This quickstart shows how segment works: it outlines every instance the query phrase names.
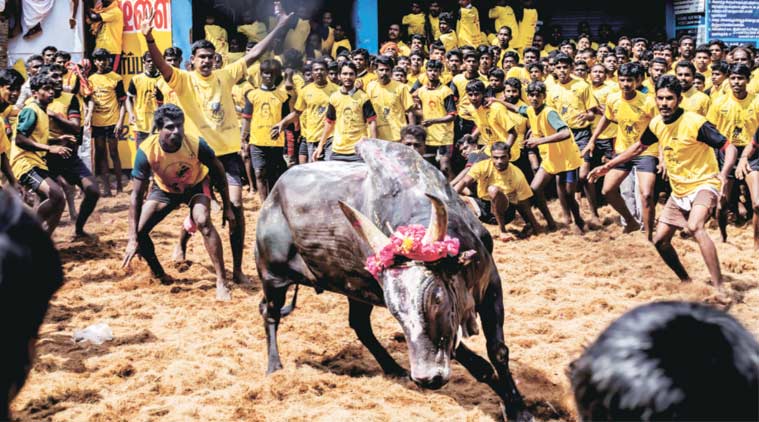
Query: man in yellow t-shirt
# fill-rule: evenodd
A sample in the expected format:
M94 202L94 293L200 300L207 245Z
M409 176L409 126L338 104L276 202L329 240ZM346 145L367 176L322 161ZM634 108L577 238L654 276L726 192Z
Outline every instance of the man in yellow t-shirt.
M677 63L675 70L676 75L682 86L683 90L681 107L687 111L691 111L704 116L708 113L710 102L709 96L697 90L694 86L694 79L696 71L695 66L689 61L682 61Z
M479 13L478 9L471 4L471 0L458 0L459 7L458 19L456 27L456 33L458 37L458 47L467 46L477 47L486 42L482 38Z
M296 9L296 14L298 18L286 34L284 42L284 49L294 49L301 53L305 52L306 45L306 41L311 31L310 17L308 11L306 2L298 2Z
M245 96L245 105L242 113L243 121L241 130L243 147L248 148L259 194L262 204L281 174L288 168L283 158L284 150L284 131L276 125L283 117L289 115L289 95L283 90L277 88L275 80L282 78L282 66L277 60L269 59L261 62L261 83L260 87L247 92Z
M456 106L453 91L447 86L441 83L440 76L443 69L443 62L436 60L429 60L426 66L427 83L414 91L413 95L422 115L420 124L427 129L426 148L425 156L429 157L450 180L453 176L451 166L451 160L453 155L454 133L454 121L456 113Z
M530 200L534 194L521 170L510 163L509 154L509 147L503 142L495 142L491 149L491 156L487 159L478 162L472 166L464 177L453 188L459 194L463 193L464 189L476 183L476 195L472 199L477 205L475 212L479 211L478 216L481 221L490 224L497 223L500 233L499 238L503 241L508 241L513 239L506 230L506 225L513 221L517 210L534 233L541 233L541 228L532 211ZM527 226L523 232L527 232Z
M377 80L370 82L366 90L377 116L377 135L379 139L391 141L400 141L400 129L408 124L415 124L415 117L413 112L414 102L409 91L408 85L391 80L391 76L393 65L392 59L386 56L381 56L376 59L376 68Z
M143 140L145 140L151 131L153 113L163 102L163 95L156 85L160 77L159 73L155 67L151 57L147 51L143 56L143 73L132 78L127 91L127 96L126 107L129 114L129 122L133 127L137 149Z
M109 155L113 163L113 169L116 179L117 194L123 192L121 165L118 149L118 144L125 114L124 102L126 98L122 77L111 69L109 55L107 51L103 49L93 51L93 61L97 72L88 78L94 93L87 99L88 103L84 126L92 129L92 137L95 147L95 162L97 171L100 175L103 185L103 196L110 197L111 193L108 158Z
M679 106L682 99L682 85L673 75L662 75L656 83L656 104L659 114L652 119L643 133L637 141L614 159L595 169L589 177L594 180L646 151L658 142L663 153L664 161L672 192L660 216L653 242L660 256L682 282L690 282L691 278L679 259L671 241L677 229L687 229L697 243L710 274L711 282L716 288L721 285L722 275L716 248L705 227L718 202L725 194L725 182L736 161L736 148L704 117L692 112L685 111ZM725 164L720 171L713 149L725 150Z
M331 150L326 153L326 160L333 161L358 162L363 160L355 153L355 146L361 138L367 137L372 138L377 138L376 113L367 94L355 87L357 71L356 65L352 62L343 62L339 68L340 80L341 84L340 89L331 95L326 114L326 121L323 132L318 145L312 156L314 162L321 156L328 138L333 135Z
M240 125L236 115L234 102L231 95L232 87L245 76L247 70L267 49L275 38L283 33L292 14L280 16L272 31L259 43L246 53L243 58L218 70L213 70L213 57L215 53L213 44L206 40L200 40L193 43L191 58L194 70L186 71L173 68L164 58L157 46L152 35L154 14L149 14L141 24L141 31L146 41L150 55L163 78L175 93L177 103L183 110L186 117L187 134L197 137L202 136L208 143L224 166L230 189L230 197L237 224L230 228L230 240L233 258L233 281L246 284L248 280L242 271L243 251L245 229L242 205L242 175L244 170L240 154L241 149L239 134ZM174 256L183 261L184 254L177 249Z
M411 13L403 16L401 24L407 27L407 35L411 36L416 34L424 36L425 34L425 14L422 12L421 5L418 1L412 1L410 4Z
M593 145L611 123L616 123L618 128L615 139L615 154L621 154L631 145L639 141L648 124L657 113L652 96L644 94L636 89L637 67L633 64L624 64L619 70L618 84L619 90L607 96L603 115L598 123L591 140ZM640 195L644 226L649 240L653 239L653 227L655 216L654 189L659 168L658 155L658 146L650 146L644 153L632 160L611 170L605 179L602 192L607 201L626 220L625 234L641 229L619 193L619 186L634 168L636 173Z
M17 180L13 173L10 163L11 144L6 127L6 123L1 116L15 109L13 106L17 100L22 86L24 83L24 78L19 72L14 69L2 69L0 72L0 170L7 180L6 188L14 189L21 192L21 189Z
M236 225L235 216L230 203L227 183L222 165L204 139L184 132L184 115L181 109L171 103L160 107L155 113L154 124L157 133L150 136L138 148L132 173L134 187L130 202L128 241L122 266L126 268L138 253L147 262L153 275L165 283L172 283L171 277L167 276L156 255L150 233L171 211L183 204L190 206L190 218L188 224L193 230L198 229L204 238L204 244L214 267L216 275L216 300L227 300L231 298L226 279L221 241L210 216L211 203L210 186L212 180L220 195L223 207L223 223L229 222L232 227ZM143 202L152 178L153 183L143 207Z
M720 97L717 102L711 104L707 117L708 121L714 125L720 133L727 137L730 143L736 147L738 156L742 156L744 149L751 144L753 136L759 131L759 96L748 93L747 86L751 78L751 72L748 66L741 64L733 64L729 70L729 83L731 87L731 92ZM726 205L720 209L719 222L723 242L727 241L727 211L737 206L734 202L733 187L735 180L735 174L731 172L726 180ZM723 151L719 151L717 157L721 169L725 164L725 156ZM753 197L758 197L757 186L746 183ZM759 219L754 219L755 228L759 227Z
M55 84L47 74L37 74L30 79L29 84L34 99L20 111L18 118L15 141L11 148L11 161L12 171L22 186L36 193L41 201L36 210L43 227L51 235L59 222L66 203L62 188L54 180L49 173L44 158L46 154L52 154L67 158L72 154L71 148L50 142L49 125L49 118L46 110L49 104L53 101L55 93ZM76 139L70 135L60 135L59 143L65 142L76 143Z
M441 12L440 2L436 0L429 1L428 9L428 13L427 18L430 24L431 36L432 40L438 40L441 34L439 24L439 20Z
M96 36L96 42L95 49L105 49L111 56L111 68L118 72L122 50L122 46L124 19L118 0L102 0L102 9L94 9L90 11L88 17L91 21L100 26Z

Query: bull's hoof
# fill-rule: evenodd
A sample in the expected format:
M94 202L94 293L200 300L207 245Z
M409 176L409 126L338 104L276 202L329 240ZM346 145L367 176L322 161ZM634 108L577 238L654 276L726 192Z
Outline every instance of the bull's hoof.
M272 374L273 373L282 369L283 368L280 362L276 362L270 363L266 373L267 376Z
M408 378L409 376L408 372L404 368L397 364L386 368L383 366L383 370L386 376L397 378Z
M221 285L221 286L217 284L216 291L216 300L221 301L230 301L231 299L231 293L228 287Z

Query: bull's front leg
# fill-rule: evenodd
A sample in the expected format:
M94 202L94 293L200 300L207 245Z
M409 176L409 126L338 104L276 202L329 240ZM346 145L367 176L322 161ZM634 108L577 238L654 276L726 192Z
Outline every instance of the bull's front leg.
M349 299L349 322L350 326L355 332L362 343L372 354L387 375L402 377L407 377L407 371L399 365L375 337L372 329L370 316L374 306L365 303Z
M504 341L503 327L504 317L502 288L498 276L494 281L490 283L484 298L478 309L485 337L489 359L495 368L498 378L497 383L491 386L503 401L503 408L505 416L511 421L525 422L533 420L532 416L527 410L523 398L519 392L509 369L509 351Z

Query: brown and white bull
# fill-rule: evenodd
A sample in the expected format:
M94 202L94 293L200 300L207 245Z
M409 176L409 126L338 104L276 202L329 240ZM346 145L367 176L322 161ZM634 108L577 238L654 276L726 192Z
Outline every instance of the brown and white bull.
M311 286L320 292L326 289L348 297L350 325L387 374L404 376L408 373L396 362L374 336L369 316L374 306L386 306L402 327L408 347L411 379L424 388L437 389L448 383L451 373L451 359L456 359L478 380L488 384L503 401L504 416L511 420L523 421L532 419L510 373L508 348L504 343L503 325L504 315L501 281L491 254L493 243L489 234L450 187L443 175L411 149L400 144L367 139L358 144L357 150L366 163L357 164L322 162L294 167L282 176L263 205L258 220L255 257L265 296L260 306L268 342L268 374L282 368L276 338L280 318L287 312L283 308L289 286L295 284ZM389 237L396 228L413 224L427 226L424 242L442 241L446 235L459 240L461 253L431 262L411 260L400 256L376 278L365 268L367 257L374 256L389 243ZM460 340L477 332L476 314L481 318L490 363L466 347Z

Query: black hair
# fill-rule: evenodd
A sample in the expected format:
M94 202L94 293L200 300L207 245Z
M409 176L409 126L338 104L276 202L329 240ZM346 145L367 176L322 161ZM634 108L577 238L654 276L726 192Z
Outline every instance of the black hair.
M425 42L426 41L424 36L420 34L413 34L410 38L410 40L417 40L421 41L424 46Z
M655 90L658 91L661 89L667 89L671 91L676 94L676 96L680 97L682 93L682 86L678 80L674 75L664 74L659 77L656 81L655 86Z
M93 51L92 56L93 60L105 60L110 59L111 54L106 50L102 48L98 48Z
M451 12L441 12L438 17L439 21L446 22L449 26L454 22L454 18Z
M489 55L492 59L493 57L490 51L489 46L483 45L481 45L476 48L477 53L480 58L484 55Z
M153 130L156 131L162 129L164 124L164 119L168 119L174 121L178 121L184 124L185 118L184 113L181 108L173 104L164 104L159 107L154 113L153 124Z
M442 61L436 60L429 60L426 64L426 68L429 69L436 69L441 70L443 69L443 65Z
M38 54L34 54L34 55L29 56L25 62L27 66L32 62L37 61L44 62L44 60L42 56Z
M437 40L430 44L430 51L435 50L442 50L444 53L445 51L445 47L443 43L441 41Z
M472 57L477 61L479 61L479 56L476 51L472 50L468 50L467 52L463 54L462 60L465 61L469 58Z
M686 35L681 36L679 40L678 39L678 44L682 44L683 41L687 39L690 39L695 45L695 40L693 36L689 35L686 34Z
M521 97L522 84L520 80L517 78L511 77L505 79L504 84L505 86L509 86L519 92L519 93Z
M350 54L351 57L354 57L358 55L362 55L367 61L370 57L369 53L366 49L362 48L358 48L353 50Z
M622 47L616 47L614 50L614 54L617 56L621 56L625 58L629 58L629 52L626 48Z
M356 65L352 62L350 61L346 61L341 64L339 64L338 71L339 72L341 72L344 67L348 67L352 69L356 74L358 73Z
M539 58L540 56L540 52L537 48L533 47L527 47L529 48L525 48L523 52L523 56L527 54L529 52L535 54L535 56Z
M406 69L400 66L394 66L392 69L392 73L401 72L405 75L407 74Z
M501 59L503 62L503 58L509 57L510 58L514 59L515 63L519 63L520 62L520 58L518 53L514 51L509 50L504 53L502 59Z
M724 51L727 47L725 43L722 40L716 39L712 40L708 43L708 46L717 45L721 48L720 49Z
M394 67L395 63L392 57L388 56L381 55L380 57L379 55L375 61L375 65L381 64L386 66L391 69Z
M295 70L301 70L303 67L303 55L297 50L293 49L289 49L283 52L282 58L283 62L282 64L284 68L289 68Z
M485 90L485 85L482 81L478 79L476 79L469 81L466 85L466 89L465 89L467 93L472 92L478 92L484 94Z
M146 51L142 56L142 60L145 61L146 59L151 57L149 51Z
M423 60L425 57L425 53L421 50L417 49L410 52L409 57L409 58L413 56L421 57Z
M705 77L702 73L698 72L696 72L696 73L694 76L694 80L700 80L701 82L705 82Z
M545 84L541 81L535 81L528 84L526 91L528 94L532 93L545 94L546 92L546 88Z
M333 71L333 70L337 72L339 67L339 65L337 61L332 61L327 64L327 70L329 71Z
M722 73L727 74L729 70L729 65L726 61L720 60L711 63L710 68L713 71L717 71Z
M541 73L544 72L544 68L543 64L539 62L535 62L528 65L527 65L526 69L527 67L528 72L532 70L534 68L538 68L538 69Z
M260 73L271 73L273 78L273 82L274 86L278 86L282 79L282 70L283 66L278 60L274 59L268 59L261 62L260 69Z
M685 60L683 60L676 63L675 69L684 67L689 69L693 75L696 73L696 69L692 62Z
M701 44L696 47L695 51L696 55L698 53L704 53L710 56L711 54L711 52L708 44Z
M570 66L574 65L573 64L573 59L567 55L563 53L560 53L555 56L554 61L556 64L560 63L564 63L569 65Z
M71 60L71 54L65 51L61 50L60 50L56 52L54 56L54 60L60 57L61 58L67 62Z
M728 75L732 75L735 74L743 76L750 80L751 74L751 69L747 65L740 63L736 63L729 67Z
M32 92L37 91L42 88L47 86L48 87L53 87L54 85L53 81L50 78L46 72L41 72L36 75L32 76L29 80L29 86Z
M209 40L203 39L202 39L195 41L191 46L191 55L193 55L194 56L197 52L197 50L203 49L207 50L211 50L215 52L215 47Z
M499 80L503 81L505 78L505 73L502 69L498 68L494 68L489 71L488 76L489 77L493 77Z
M329 64L322 58L316 58L318 59L314 59L311 63L311 68L313 71L313 67L318 65L321 66L323 66L327 71L329 68Z
M445 55L447 59L450 59L451 56L455 56L454 55L459 57L459 59L462 59L462 54L461 50L455 48L450 50Z
M491 146L491 152L497 151L501 151L510 152L510 149L508 145L504 142L500 141L495 141Z
M401 139L405 137L406 135L410 135L424 143L426 143L427 133L424 127L420 125L408 125L401 128Z
M618 76L633 77L633 78L637 76L638 76L638 71L636 66L632 63L625 63L620 66L618 70Z
M12 68L6 69L0 69L0 86L4 87L8 86L12 89L20 89L24 82L24 78L22 74L16 70Z
M665 59L658 57L653 59L652 59L649 64L649 68L650 67L654 64L659 64L665 66L665 69L667 65L667 61Z
M3 346L0 355L0 420L7 420L9 402L24 385L33 358L30 354L29 343L37 337L39 328L48 309L50 299L63 283L63 274L59 255L50 237L41 227L36 218L27 212L21 202L6 190L0 192L0 265L0 320L3 324ZM3 69L0 74L9 70Z
M509 26L503 25L498 30L499 33L503 28L508 29L509 35L512 36L513 34L511 28Z
M47 46L42 49L42 53L43 55L48 51L53 51L55 54L58 50L57 47L49 45L50 46Z
M757 420L759 416L759 345L752 335L734 318L726 313L702 304L672 301L647 304L633 309L609 325L578 359L570 364L569 375L581 420L666 420L681 421L704 420Z
M181 58L183 54L183 51L178 47L170 47L165 50L164 50L163 54L164 58L169 57L174 57Z

